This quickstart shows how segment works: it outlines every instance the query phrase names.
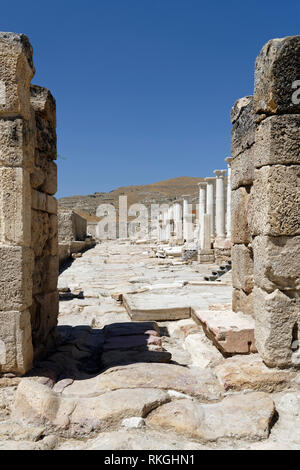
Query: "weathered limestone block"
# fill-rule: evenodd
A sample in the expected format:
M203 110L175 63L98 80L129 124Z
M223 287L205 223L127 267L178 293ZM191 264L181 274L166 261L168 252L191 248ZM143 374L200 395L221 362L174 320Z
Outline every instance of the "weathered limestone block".
M44 251L45 251L45 247L50 236L50 222L49 215L45 212L37 211L32 209L32 244L34 252L36 257L41 257Z
M0 246L0 264L1 268L0 273L0 311L24 310L30 306L32 301L32 281L33 259L33 254L31 249L26 247L12 246Z
M253 256L252 247L240 244L242 245L234 245L231 252L232 254L232 279L233 287L238 289L242 289L247 294L251 293L253 289Z
M254 337L254 320L248 315L246 315L241 312L234 312L230 310L210 311L204 311L196 308L192 308L192 318L198 323L202 325L205 333L214 343L223 355L242 354L247 354L256 352Z
M253 235L268 235L272 236L295 235L300 234L300 165L284 166L280 165L266 166L255 171L255 179L249 205L249 226Z
M31 205L32 209L34 209L38 211L42 211L46 212L47 200L47 195L44 193L33 189L31 195Z
M177 400L162 406L151 413L147 419L147 424L161 429L165 429L166 432L171 431L196 439L203 441L216 441L219 439L233 438L235 441L239 439L259 440L268 438L272 418L275 412L275 406L273 401L267 394L260 392L245 394L240 394L226 397L221 402L212 404L200 404L189 399Z
M249 187L242 187L231 192L231 224L232 228L231 239L233 243L240 244L247 244L251 242L251 237L248 225L248 206L251 192Z
M0 166L17 167L21 167L25 168L29 171L32 171L34 160L35 125L33 118L28 121L21 119L5 118L7 119L0 119Z
M300 63L300 36L292 36L283 38L270 40L263 48L257 58L255 66L255 80L254 109L255 113L276 114L291 113L295 114L300 112L300 104L293 103L292 96L294 92L293 83L299 79Z
M238 100L234 105L231 111L231 120L233 125L231 142L232 156L234 158L244 151L248 149L254 144L255 140L255 125L253 109L253 96L248 96Z
M22 311L0 311L0 322L1 326L0 333L0 342L4 347L0 359L0 373L7 373L11 372L22 375L31 367L33 358L33 353L31 333L30 314L28 310Z
M297 354L293 350L294 341L298 341L299 316L300 308L300 299L292 298L280 291L276 290L270 294L255 286L254 291L254 309L256 322L255 333L255 340L258 351L266 364L271 367L280 367L291 366L293 363L293 356ZM297 344L294 348L297 349Z
M255 259L254 276L256 285L269 292L278 289L286 291L293 291L298 290L300 293L300 236L292 237L280 237L258 236L253 240L253 250Z
M28 39L25 35L12 33L0 33L0 80L5 84L5 104L0 104L0 116L21 116L27 120L30 116L30 82L35 72L32 57L32 48Z
M256 145L252 145L251 148L245 150L240 154L232 160L231 165L232 170L231 179L231 187L233 190L237 189L242 186L247 186L252 185L254 178L254 157L256 150Z
M43 293L55 291L57 287L57 283L59 268L59 260L58 256L44 256L46 257L36 258L35 263L33 275L33 291L34 295L38 293Z
M61 243L75 241L85 241L87 234L87 221L82 217L78 214L71 210L59 208L58 216L58 220L59 242Z
M43 183L40 188L41 190L49 195L54 195L57 191L57 166L55 162L47 160L46 170L45 168L46 177Z
M56 102L50 91L46 88L39 86L31 84L30 87L30 99L31 105L36 113L40 116L47 120L55 129L56 125Z
M30 204L31 194L29 173L21 168L8 168L2 167L0 170L0 179L1 183L0 188L0 241L4 244L14 244L30 246L31 240L31 215Z
M236 287L233 291L232 302L232 310L235 312L242 312L253 316L254 314L253 299L254 297L252 292L248 294L241 289L236 289Z
M49 214L53 214L56 215L57 213L57 208L58 206L56 198L53 197L49 195L47 195L46 202L46 210Z
M279 165L300 164L300 114L294 115L287 115L271 116L261 122L256 131L256 142L254 156L254 162L256 169L266 165Z
M31 85L30 89L31 97L31 104L35 112L36 125L37 129L37 137L36 146L37 150L36 161L36 165L43 167L44 160L55 160L57 156L56 120L56 104L55 100L48 89L34 85Z

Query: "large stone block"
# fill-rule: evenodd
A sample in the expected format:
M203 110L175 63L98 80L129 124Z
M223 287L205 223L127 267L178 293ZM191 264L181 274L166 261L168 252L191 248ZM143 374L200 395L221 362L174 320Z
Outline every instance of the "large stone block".
M12 33L0 33L0 81L4 86L4 99L0 105L0 115L5 117L18 115L26 119L30 119L30 82L34 74L34 69L32 57L32 48L28 39L25 35Z
M32 171L34 160L35 139L36 135L35 130L35 122L31 119L28 121L20 119L5 118L7 119L0 119L0 166L17 167L22 167Z
M0 241L4 244L16 244L26 246L30 246L31 242L31 210L30 205L31 195L30 180L29 173L21 168L12 168L0 167Z
M236 289L236 287L233 291L232 298L232 310L235 312L242 312L249 315L253 316L254 314L254 310L253 303L254 297L253 292L252 292L248 294L241 289Z
M291 36L283 38L270 40L263 48L257 58L255 66L255 78L254 111L257 113L274 114L281 114L300 113L300 102L297 103L293 98L295 91L295 82L299 80L300 62L300 36Z
M12 246L0 246L0 264L1 268L0 273L0 310L6 311L23 310L29 307L32 301L32 283L33 261L33 254L31 249L26 247Z
M245 150L240 154L232 160L231 167L232 167L231 186L232 190L237 189L242 186L247 186L252 185L254 178L254 157L255 153L256 145L252 145L251 148Z
M12 372L15 374L23 375L32 367L33 351L32 344L30 314L28 310L20 311L0 311L0 322L1 326L0 333L0 373L8 373Z
M31 105L35 112L46 120L55 128L56 126L56 102L50 91L46 88L31 84L30 89L30 99Z
M296 114L294 115L289 115L271 116L261 122L257 129L256 136L256 142L254 156L254 162L256 169L266 165L289 164L300 164L300 114Z
M248 223L248 206L251 192L249 187L241 187L231 192L231 239L233 243L240 244L246 244L250 243L251 239Z
M254 235L287 236L300 234L300 165L284 166L280 165L266 166L255 171L255 177L249 205L249 214L248 219L251 232Z
M296 349L295 341L299 340L298 336L300 303L300 299L292 298L280 291L276 290L270 294L255 286L254 293L254 307L256 324L255 327L255 336L256 346L261 356L266 364L271 367L282 367L292 365L294 358L298 355L293 350L294 344Z
M236 102L232 109L231 114L231 118L233 126L232 133L231 145L231 149L232 157L235 158L235 157L249 148L254 144L255 140L255 125L253 109L253 96L249 96L240 99Z
M45 171L46 175L46 177L42 185L41 186L41 190L49 195L54 195L57 191L57 164L52 161L47 160Z
M38 211L46 211L47 207L47 195L44 193L33 189L32 191L31 198L31 205L32 209L34 209Z
M270 292L277 289L288 291L300 290L300 236L292 237L280 237L258 236L253 241L253 249L255 262L254 265L254 277L256 285Z
M50 220L49 215L45 212L40 211L32 210L32 246L36 257L40 257L45 251L46 245L50 237ZM49 252L45 254L50 254Z
M71 210L61 209L60 207L58 214L58 220L59 242L61 243L75 241L85 241L87 234L87 220L82 217L78 214Z
M253 288L253 253L251 247L240 244L241 245L234 245L232 248L232 282L234 288L241 289L248 294L252 292Z

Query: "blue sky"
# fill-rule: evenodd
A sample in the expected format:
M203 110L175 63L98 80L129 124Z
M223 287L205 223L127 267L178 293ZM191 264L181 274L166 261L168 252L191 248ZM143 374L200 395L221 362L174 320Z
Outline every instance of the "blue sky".
M120 186L145 184L179 176L211 176L214 169L222 169L225 165L224 160L230 153L230 109L237 98L253 93L254 61L262 46L271 38L299 34L300 1L216 1L204 2L197 0L53 0L49 2L16 0L1 3L1 31L23 32L28 35L34 48L34 59L37 72L32 82L49 88L57 100L59 167L59 186L58 197L112 190Z

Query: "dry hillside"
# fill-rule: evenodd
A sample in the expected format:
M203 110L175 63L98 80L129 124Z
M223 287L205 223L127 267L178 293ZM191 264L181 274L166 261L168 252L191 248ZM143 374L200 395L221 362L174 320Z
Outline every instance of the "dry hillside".
M168 203L177 200L181 200L182 195L190 195L190 202L196 201L198 197L199 192L197 184L203 180L203 178L197 177L179 177L147 185L121 187L108 193L96 193L91 195L66 197L59 200L59 205L67 208L71 208L89 220L97 220L95 215L98 206L102 204L113 204L118 209L119 196L127 195L128 201L128 207L133 204L138 203L145 204L148 208L151 204L160 203L158 204Z

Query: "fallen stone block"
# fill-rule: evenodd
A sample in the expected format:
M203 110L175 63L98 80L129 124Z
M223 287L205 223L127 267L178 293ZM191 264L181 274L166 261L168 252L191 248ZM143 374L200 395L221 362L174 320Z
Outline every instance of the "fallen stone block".
M192 307L192 318L197 322L201 324L207 336L213 341L216 346L224 355L241 354L247 354L256 352L254 336L254 328L255 324L253 318L240 312L239 313L230 311L204 311L200 310L195 307Z
M254 308L253 303L254 297L252 292L248 294L241 289L236 289L236 287L233 291L232 300L232 310L235 312L242 312L248 315L254 316Z
M289 166L277 165L267 166L255 170L255 178L249 204L248 211L249 226L252 234L257 235L282 236L292 236L300 234L300 219L299 215L300 203L300 165L291 165Z
M251 440L267 439L269 435L271 422L275 412L275 406L273 400L267 394L258 392L231 396L225 398L221 402L214 404L202 404L189 400L180 400L172 402L163 406L151 413L147 419L147 424L154 427L176 432L186 436L204 441L216 441L220 439L230 439L228 438Z
M157 321L176 320L182 319L190 317L190 307L187 303L187 300L180 297L181 296L175 297L170 295L140 294L133 295L127 294L123 296L123 302L129 315L133 321L140 321L153 320Z
M203 331L195 334L191 334L187 336L184 342L184 349L190 354L192 361L192 365L203 368L209 368L215 366L224 360L223 356L210 340L208 339Z

